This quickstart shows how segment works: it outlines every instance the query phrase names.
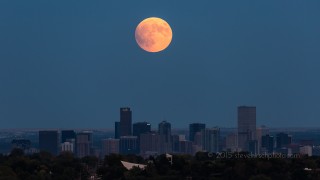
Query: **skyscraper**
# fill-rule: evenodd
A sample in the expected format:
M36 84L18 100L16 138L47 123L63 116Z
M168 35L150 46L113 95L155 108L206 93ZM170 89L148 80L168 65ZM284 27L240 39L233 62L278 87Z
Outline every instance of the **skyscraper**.
M140 154L144 156L145 155L148 153L153 154L157 154L159 150L159 134L155 132L148 132L150 133L141 134L140 137Z
M132 112L129 107L122 107L124 108L120 108L120 136L131 136L132 134Z
M92 141L92 132L84 131L85 132L78 133L76 136L76 153L79 158L80 158L91 155Z
M278 133L276 136L276 148L278 149L285 148L289 145L290 145L292 140L290 135L289 135L285 133Z
M261 143L262 139L262 136L264 136L268 134L269 134L269 128L268 128L265 126L260 126L262 127L258 127L256 130L256 138L258 142L258 151L260 154L260 150L262 146L262 141Z
M114 138L117 139L121 138L120 137L120 122L115 122L115 134Z
M121 154L138 154L138 148L137 137L135 136L122 136L120 137L119 146L119 150Z
M134 123L133 126L133 136L141 137L140 136L141 134L150 132L151 130L151 124L147 122L136 122L138 123Z
M151 124L147 122L136 122L138 123L134 123L133 126L133 136L137 136L138 151L140 151L140 135L142 134L151 132Z
M260 152L264 153L262 152L269 153L273 153L274 145L274 137L269 135L268 133L267 135L263 135L261 138L261 148L264 149Z
M41 150L49 152L54 155L56 155L58 154L59 140L58 131L39 131L39 150Z
M113 153L115 154L119 154L119 141L121 140L117 139L103 139L102 142L102 156L108 155Z
M248 144L250 140L255 140L256 124L256 107L243 106L239 106L241 107L238 107L238 147L243 151L247 151L250 149L249 148Z
M237 150L237 139L238 141L237 134L235 133L229 133L231 134L227 134L226 139L226 150L228 151L232 151L232 152Z
M179 146L178 150L180 151L177 151L181 154L193 154L193 149L192 142L187 140L181 140L183 141L179 141Z
M158 125L158 133L160 137L160 141L159 139L160 145L160 153L168 153L172 152L171 132L171 124L169 122L163 121Z
M213 152L214 153L219 152L220 133L220 129L218 128L212 128L208 129L209 128L202 130L202 144L203 148L202 149L209 152Z
M193 142L195 137L195 135L197 132L201 132L202 130L206 128L206 125L201 123L193 123L189 125L189 140Z
M61 143L67 142L68 139L76 139L76 134L74 130L62 130L61 133Z

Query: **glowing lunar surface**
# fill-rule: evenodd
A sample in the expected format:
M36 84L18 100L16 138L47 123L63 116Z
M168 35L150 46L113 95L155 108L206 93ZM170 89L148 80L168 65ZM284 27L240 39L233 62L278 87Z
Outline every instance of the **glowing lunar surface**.
M155 17L150 17L140 22L136 29L135 33L135 37L136 41L140 47L146 51L151 52L158 52L163 50L166 49L169 45L172 39L172 31L170 26L167 22L162 19Z

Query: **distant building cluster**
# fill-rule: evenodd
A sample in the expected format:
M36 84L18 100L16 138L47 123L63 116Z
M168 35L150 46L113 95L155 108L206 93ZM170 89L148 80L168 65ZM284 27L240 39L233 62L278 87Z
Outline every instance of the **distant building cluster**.
M120 121L114 123L114 138L101 139L101 144L100 148L93 147L93 133L89 131L76 132L73 130L47 130L39 131L39 149L31 148L31 141L26 139L14 139L11 143L13 148L18 148L22 149L27 153L32 153L40 151L46 151L56 155L62 152L70 152L81 158L89 155L93 155L103 157L110 154L135 154L147 157L151 155L155 155L168 153L183 154L188 154L192 155L200 151L215 153L224 151L233 152L238 152L245 151L254 154L266 154L281 153L289 155L298 153L308 155L320 155L320 148L314 147L312 140L306 140L299 143L293 143L292 136L284 132L279 132L271 135L269 128L262 126L257 128L256 123L256 107L240 106L237 113L237 130L228 133L222 136L219 127L208 128L202 123L190 123L188 134L173 134L171 123L163 121L158 124L157 130L153 130L150 123L146 122L136 122L132 124L132 110L128 107L120 108Z

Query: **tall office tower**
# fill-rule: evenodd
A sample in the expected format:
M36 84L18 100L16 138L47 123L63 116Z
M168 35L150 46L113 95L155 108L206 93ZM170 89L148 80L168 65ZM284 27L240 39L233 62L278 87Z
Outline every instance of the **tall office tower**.
M267 135L263 135L261 138L261 149L260 153L262 154L265 153L269 153L269 154L273 153L274 145L274 137L269 135L269 134Z
M290 135L289 135L285 133L278 133L276 136L276 148L278 149L285 148L289 145L290 145L292 140Z
M121 154L138 154L138 149L137 136L122 136L120 137L119 146L119 150Z
M173 135L172 136L172 150L174 153L178 153L179 151L179 143L180 139L179 141L179 135L175 135L177 134Z
M258 154L258 141L256 140L249 140L248 145L248 151L252 154L256 154L254 155Z
M120 108L120 136L131 136L132 134L132 112L129 107L123 107L125 108Z
M185 140L180 140L179 143L179 149L178 147L179 151L177 151L181 154L191 154L189 155L193 154L193 143L191 141Z
M202 149L208 152L210 152L214 153L219 152L220 129L218 128L212 128L208 129L209 128L202 130Z
M237 134L235 133L231 133L227 135L226 138L226 149L227 151L231 151L232 152L237 151Z
M58 131L39 131L39 148L40 152L41 150L49 152L54 155L56 155L58 154L59 140L59 136Z
M150 155L154 154L158 154L159 152L159 148L160 142L159 144L160 137L158 133L154 132L148 132L150 133L141 134L140 137L140 155L145 156L149 154Z
M163 121L158 125L158 133L160 137L160 146L159 153L170 153L172 152L172 148L171 125L169 122Z
M136 122L138 123L134 123L133 126L133 136L141 137L140 136L140 134L148 133L151 132L151 124L147 122Z
M79 133L76 136L76 151L77 157L81 158L87 156L91 155L92 142L92 132L86 131Z
M189 124L189 140L193 142L195 137L195 135L197 132L201 132L202 130L206 128L206 125L201 123L191 123L193 124Z
M121 140L117 139L113 139L109 138L110 139L103 139L102 142L102 155L103 157L110 154L119 154L119 141Z
M262 142L262 136L264 136L268 134L269 134L269 128L268 128L265 126L260 126L262 127L258 127L256 130L256 139L258 142L258 151L260 152L261 147L262 143L261 140Z
M67 142L68 139L76 139L76 134L74 130L62 130L61 133L61 143Z
M255 140L256 124L256 107L255 107L242 106L238 107L238 148L239 148L243 151L248 151L249 149L249 141L251 140Z
M117 139L121 138L120 137L120 122L115 122L115 134L114 138Z
M133 126L133 136L137 136L138 138L138 151L140 151L140 135L144 133L148 133L151 132L151 124L147 122L136 122L138 123L134 123Z

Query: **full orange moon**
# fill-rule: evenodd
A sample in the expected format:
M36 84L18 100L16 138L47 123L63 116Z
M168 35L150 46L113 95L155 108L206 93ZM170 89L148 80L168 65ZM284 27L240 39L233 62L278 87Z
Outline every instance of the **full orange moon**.
M146 51L151 52L158 52L163 50L167 48L171 42L172 38L172 31L170 25L164 20L160 18L155 17L151 17L146 19L145 19L138 24L135 31L135 38L137 43L140 47Z

